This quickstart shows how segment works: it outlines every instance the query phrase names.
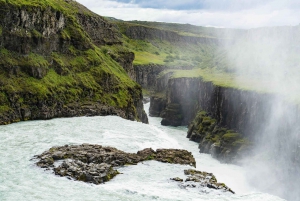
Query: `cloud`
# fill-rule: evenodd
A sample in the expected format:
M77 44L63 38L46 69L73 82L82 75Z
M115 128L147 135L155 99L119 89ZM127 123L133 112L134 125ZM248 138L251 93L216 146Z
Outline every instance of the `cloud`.
M202 26L208 26L234 28L253 28L265 26L299 25L300 19L300 2L289 0L284 1L280 0L264 0L266 1L256 0L249 1L241 0L188 0L184 1L172 0L164 0L166 1L156 0L149 1L143 0L103 0L99 1L95 0L76 0L100 15L114 17L119 19L128 20L160 21L164 22L187 23Z

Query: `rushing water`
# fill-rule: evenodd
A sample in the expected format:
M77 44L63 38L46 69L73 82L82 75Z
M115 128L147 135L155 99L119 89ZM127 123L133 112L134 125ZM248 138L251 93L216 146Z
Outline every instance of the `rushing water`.
M160 118L149 118L150 125L130 121L114 116L106 117L91 117L69 118L40 121L23 122L0 127L0 201L44 200L55 201L65 200L80 201L105 200L110 201L126 201L131 200L142 201L153 200L190 200L229 201L278 201L282 199L265 193L261 193L247 183L245 171L241 167L220 163L206 154L200 154L196 143L190 141L185 137L187 129L183 127L176 128L160 126ZM166 164L154 161L147 161L134 166L129 166L118 169L122 174L117 176L108 183L101 185L96 185L79 182L56 176L35 166L31 159L34 155L39 154L53 146L69 144L81 144L88 143L112 146L127 152L135 152L147 147L158 148L177 148L186 149L192 152L197 162L197 169L214 173L219 181L225 183L237 193L235 195L222 193L205 188L201 189L181 189L176 182L170 180L169 178L178 177L184 178L183 170L192 167L188 166ZM145 104L147 110L150 104Z

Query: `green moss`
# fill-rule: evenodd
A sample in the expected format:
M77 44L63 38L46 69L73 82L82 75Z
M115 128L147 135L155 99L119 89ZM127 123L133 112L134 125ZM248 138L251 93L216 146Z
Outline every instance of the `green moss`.
M38 31L34 29L31 31L31 32L33 36L37 38L41 38L42 36L42 34Z
M43 67L47 68L49 65L48 61L42 56L37 54L31 53L27 56L29 57L24 57L25 62L26 61L24 65L34 66L39 67Z
M227 140L231 139L234 139L240 137L240 134L236 133L227 133L223 135L222 138L226 140L229 139Z
M6 113L10 111L12 109L7 105L0 105L0 113Z
M2 30L3 32L2 27L2 26L0 24L0 36L2 36Z

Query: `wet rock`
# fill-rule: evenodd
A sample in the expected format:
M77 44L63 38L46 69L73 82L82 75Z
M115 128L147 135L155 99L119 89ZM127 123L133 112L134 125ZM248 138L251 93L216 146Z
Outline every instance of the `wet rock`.
M188 176L187 177L183 183L183 179L177 178L179 177L173 178L170 179L181 183L179 184L181 188L201 188L205 187L217 190L224 192L229 192L234 194L235 192L233 191L223 183L218 183L216 177L211 173L204 172L191 169L187 169L189 170L184 170L184 174Z
M200 111L197 115L194 120L190 123L189 128L187 133L187 137L192 141L199 143L199 148L201 153L210 153L213 157L218 159L223 162L237 162L240 156L245 152L251 147L249 140L233 130L222 127L219 126L217 120L213 118L205 111Z
M166 105L166 98L164 97L159 96L155 95L157 96L152 96L150 97L150 101L149 116L155 117L159 117L160 116L162 111L165 109Z
M76 180L92 183L96 184L100 184L105 182L108 181L119 173L118 171L113 169L111 165L104 163L99 164L91 163L87 164L82 162L78 160L72 161L73 160L69 161L65 161L59 166L55 168L54 169L55 174L61 176L67 176Z
M53 147L46 151L40 155L34 157L38 159L37 166L52 170L57 175L74 179L75 180L87 182L96 184L100 184L108 181L120 173L114 168L126 165L134 165L142 161L151 160L155 160L168 163L190 165L195 167L196 163L191 153L185 150L173 149L159 149L155 152L152 148L147 148L136 153L127 153L112 147L107 147L99 145L87 144L80 145L67 145L59 147ZM55 165L55 161L60 161L60 165Z
M143 150L137 152L137 155L141 157L141 159L146 160L151 160L156 158L156 152L151 148L147 148Z
M183 164L187 164L196 167L196 162L191 153L185 150L177 149L157 149L156 154L156 160L159 161L168 163Z
M181 126L183 118L180 104L170 103L169 103L165 109L161 114L162 119L161 124L167 126Z
M176 178L171 178L171 180L179 182L183 182L183 179L182 179L178 177L174 177Z
M150 97L145 97L144 95L143 100L143 104L146 104L150 102Z

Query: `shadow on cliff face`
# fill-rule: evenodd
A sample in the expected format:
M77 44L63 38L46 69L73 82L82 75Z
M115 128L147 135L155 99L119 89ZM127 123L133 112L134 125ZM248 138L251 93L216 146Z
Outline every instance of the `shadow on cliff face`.
M299 34L300 26L295 27L287 27L263 28L250 30L240 38L236 40L235 44L226 45L226 51L228 62L228 71L234 72L236 85L241 86L244 79L249 80L257 90L263 93L274 93L279 95L273 96L268 96L273 99L268 101L260 113L265 117L261 121L258 127L253 129L252 135L254 135L254 152L244 160L244 165L248 168L250 181L260 189L280 196L289 200L300 200L300 191L298 190L300 186L300 139L299 112L300 87L299 83L300 77L299 69L300 59L295 55L299 55L300 49Z

